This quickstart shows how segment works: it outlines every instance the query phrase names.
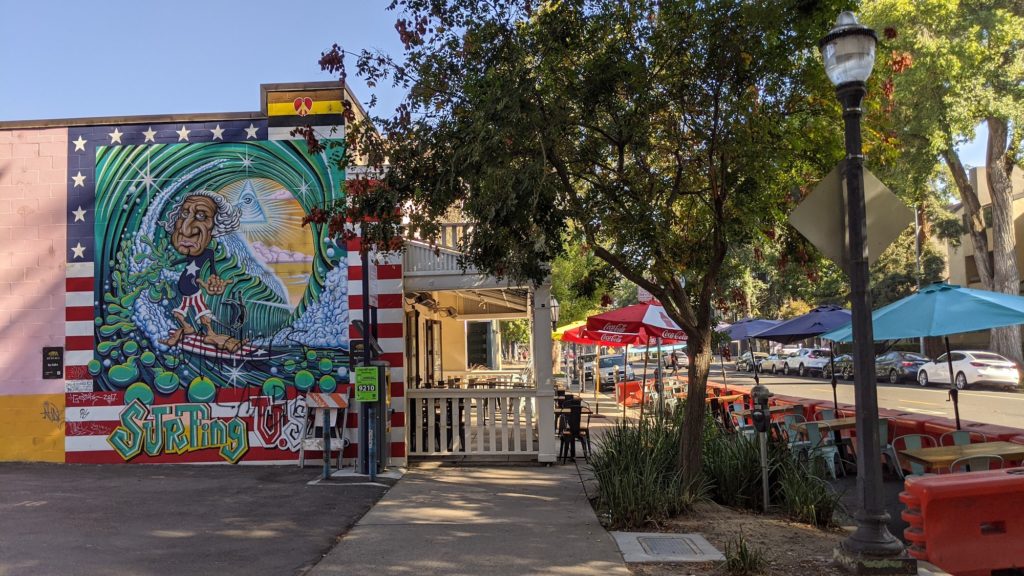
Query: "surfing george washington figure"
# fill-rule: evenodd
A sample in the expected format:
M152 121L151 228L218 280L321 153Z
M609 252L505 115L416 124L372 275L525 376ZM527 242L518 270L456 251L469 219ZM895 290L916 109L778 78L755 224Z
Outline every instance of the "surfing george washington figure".
M162 343L169 346L178 345L182 338L197 332L188 319L189 309L193 310L204 331L203 341L218 348L232 353L237 351L243 343L237 339L217 332L213 326L215 318L205 301L204 292L211 295L222 295L231 280L222 280L217 273L212 240L239 230L241 214L239 209L230 205L221 195L205 190L191 192L180 204L173 207L163 225L165 230L171 234L171 244L184 257L171 264L175 266L185 264L176 286L181 297L180 305L171 312L179 324ZM204 281L202 276L208 270L208 274Z

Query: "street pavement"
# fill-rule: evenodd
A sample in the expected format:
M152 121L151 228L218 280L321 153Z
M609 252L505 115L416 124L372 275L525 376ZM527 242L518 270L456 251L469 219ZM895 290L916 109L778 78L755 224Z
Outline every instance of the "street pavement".
M284 576L302 574L323 557L344 533L380 499L393 480L370 484L365 478L309 485L319 477L319 469L290 466L100 465L0 463L0 576L192 576L214 574L218 576Z
M1017 427L1024 425L1024 394L1001 387L979 385L959 392L959 408L962 421ZM879 381L876 388L879 406L913 413L950 418L954 417L953 405L948 400L948 389L936 384L925 388L911 382L896 385ZM762 374L760 382L774 393L811 399L832 401L833 397L830 381L819 377L804 377ZM837 384L836 395L840 403L855 404L853 382L840 380ZM751 373L737 372L727 365L726 378L729 384L752 386L754 382ZM716 365L711 372L710 379L717 381L722 381L721 369Z

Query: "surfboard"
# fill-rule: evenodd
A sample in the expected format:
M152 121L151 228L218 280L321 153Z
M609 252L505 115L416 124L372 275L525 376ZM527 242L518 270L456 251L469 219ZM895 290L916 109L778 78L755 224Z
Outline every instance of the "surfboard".
M219 349L216 346L206 343L200 334L190 334L182 337L178 345L185 351L210 359L221 360L248 360L252 361L267 360L285 355L284 353L271 354L268 350L250 344L245 342L235 353Z

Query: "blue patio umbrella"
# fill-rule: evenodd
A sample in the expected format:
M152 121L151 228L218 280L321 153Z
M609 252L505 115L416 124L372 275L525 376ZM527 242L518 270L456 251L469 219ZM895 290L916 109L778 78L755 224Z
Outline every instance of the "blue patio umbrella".
M732 340L745 340L760 332L778 325L782 321L753 318L748 317L740 320L730 325L725 326L717 331L728 334Z
M753 334L766 330L779 324L781 321L746 317L730 325L720 325L715 331L728 334L731 340L747 340L748 346L751 356L750 360L756 385L759 384L756 359L754 357L753 347L749 341Z
M756 338L774 341L786 344L817 336L850 322L852 317L850 311L835 305L822 305L803 315L791 319L753 335ZM830 360L832 377L831 384L833 390L834 408L838 411L837 390L837 383L834 366L834 354L830 349Z
M951 375L953 374L948 335L958 333L1002 327L1024 323L1024 297L968 288L941 282L924 287L916 293L878 309L872 313L874 340L881 341L932 336L943 336ZM820 337L837 342L852 341L852 325L844 325ZM953 401L957 428L960 429L958 405L958 392L951 381L950 397Z
M835 329L851 321L851 312L836 305L822 305L805 314L780 323L765 330L752 334L751 337L787 344L817 336Z

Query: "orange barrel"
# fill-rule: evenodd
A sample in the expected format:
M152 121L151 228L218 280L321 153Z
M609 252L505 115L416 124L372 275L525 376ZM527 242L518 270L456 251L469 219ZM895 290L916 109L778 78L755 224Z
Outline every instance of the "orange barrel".
M957 576L986 576L995 570L1010 569L1024 565L1024 467L1001 470L915 477L906 481L906 491L916 498L921 517L921 532L913 531L912 536L922 542L923 555L919 557ZM900 497L909 509L916 501Z

